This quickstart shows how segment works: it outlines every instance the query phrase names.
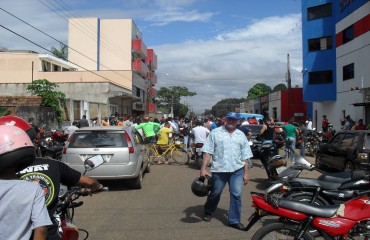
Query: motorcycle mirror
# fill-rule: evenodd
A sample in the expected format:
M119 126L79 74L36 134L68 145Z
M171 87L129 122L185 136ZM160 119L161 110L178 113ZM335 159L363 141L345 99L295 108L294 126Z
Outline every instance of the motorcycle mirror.
M101 155L97 155L86 159L84 162L85 172L88 171L90 171L96 168L101 165L105 162L102 156Z
M295 161L294 168L304 170L302 169L307 170L312 170L316 167L315 166L308 162L306 159L299 155L296 155L292 158L294 158L294 163Z

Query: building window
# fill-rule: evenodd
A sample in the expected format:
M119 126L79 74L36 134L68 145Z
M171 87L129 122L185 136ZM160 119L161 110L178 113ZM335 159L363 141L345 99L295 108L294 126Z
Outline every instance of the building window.
M315 51L325 50L333 48L332 47L332 37L322 37L324 38L320 38L310 39L308 40L309 50L310 52Z
M354 63L351 63L351 64L344 66L343 67L343 81L351 79L355 78L354 77Z
M332 16L332 5L333 4L329 3L327 4L326 4L309 8L307 9L308 13L308 21Z
M333 75L331 70L325 70L327 71L323 71L309 72L309 84L323 84L332 83L333 81Z
M343 31L343 44L347 43L354 39L355 38L354 33L354 25L352 25L344 30Z

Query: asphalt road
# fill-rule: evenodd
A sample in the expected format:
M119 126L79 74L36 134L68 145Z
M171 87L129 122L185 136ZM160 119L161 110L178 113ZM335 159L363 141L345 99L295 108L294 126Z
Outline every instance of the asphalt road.
M190 187L192 181L199 175L199 171L191 166L167 165L156 165L151 167L151 172L144 176L143 189L139 190L131 190L126 182L118 181L103 181L104 185L109 187L110 191L83 198L84 205L76 209L74 223L80 228L87 230L90 234L89 239L141 239L145 240L152 239L210 239L214 240L221 239L250 239L256 230L266 221L272 221L267 219L260 222L247 232L243 232L229 227L227 218L229 202L229 196L228 187L224 189L218 208L211 222L203 222L201 219L206 198L195 197L192 193ZM260 168L260 163L259 159L254 159L254 168L250 169L250 183L243 188L243 200L242 223L247 225L249 216L255 211L251 206L250 191L263 191L267 186L265 181L266 175L265 170ZM301 176L317 176L319 173L309 172L302 172Z

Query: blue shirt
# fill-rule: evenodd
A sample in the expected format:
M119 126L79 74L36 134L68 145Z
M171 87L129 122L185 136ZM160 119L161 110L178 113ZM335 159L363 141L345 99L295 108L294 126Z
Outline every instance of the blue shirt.
M207 153L212 155L212 161L211 172L233 172L240 169L244 167L245 161L253 156L252 152L249 145L246 137L243 132L237 129L230 135L228 131L222 126L211 131L202 149L203 152Z

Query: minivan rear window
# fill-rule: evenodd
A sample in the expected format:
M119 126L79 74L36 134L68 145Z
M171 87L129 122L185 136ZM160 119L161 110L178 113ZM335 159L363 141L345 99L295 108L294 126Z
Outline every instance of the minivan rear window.
M70 141L68 148L98 148L96 147L103 148L118 148L127 147L127 141L123 132L96 131L86 131L82 132L75 132Z

